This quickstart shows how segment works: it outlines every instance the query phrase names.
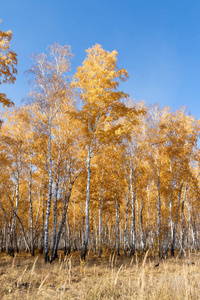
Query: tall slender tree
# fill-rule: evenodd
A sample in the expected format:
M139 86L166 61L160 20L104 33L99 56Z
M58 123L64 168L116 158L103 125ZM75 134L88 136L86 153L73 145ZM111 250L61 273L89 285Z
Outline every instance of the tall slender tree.
M59 44L55 44L49 47L49 56L42 54L32 56L34 63L28 72L34 75L34 86L29 95L29 100L33 105L35 112L33 119L32 119L43 138L45 140L44 147L45 156L43 164L45 167L48 174L49 187L45 224L45 240L44 244L45 252L45 262L49 261L49 220L52 196L53 182L53 169L52 146L52 130L56 116L61 110L64 102L69 100L68 89L66 79L66 75L70 69L70 60L72 56L70 46L60 46Z
M117 52L115 51L110 52L103 49L100 45L97 44L87 50L87 57L78 69L74 77L74 84L79 90L79 95L83 103L81 110L77 112L76 116L82 123L82 131L84 136L86 149L87 149L87 187L85 209L85 236L81 254L81 258L85 260L89 238L89 212L90 192L91 170L91 160L92 156L99 152L106 144L111 141L115 134L115 132L118 127L114 126L111 130L106 130L106 126L117 120L121 116L125 113L126 107L121 101L121 99L127 96L124 92L118 91L119 81L125 81L128 77L127 71L124 69L119 69L117 66Z

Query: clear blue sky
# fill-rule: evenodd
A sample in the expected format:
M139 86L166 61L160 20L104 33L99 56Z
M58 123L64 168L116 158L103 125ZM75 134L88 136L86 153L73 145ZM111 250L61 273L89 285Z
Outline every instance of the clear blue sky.
M102 0L98 1L94 0L1 0L0 16L1 22L0 30L11 30L13 34L12 44L11 48L18 54L18 72L17 79L14 85L1 86L1 92L5 92L17 106L29 90L24 72L31 64L30 54L45 52L48 45L58 42L62 45L67 44L71 45L74 56L72 63L72 70L73 74L86 56L84 50L98 43L105 49L111 51L115 49L118 53L118 66L126 68L130 77L127 83L122 85L124 91L129 93L131 97L137 100L145 100L147 104L159 103L161 107L168 105L174 109L186 104L190 112L200 119L200 0Z

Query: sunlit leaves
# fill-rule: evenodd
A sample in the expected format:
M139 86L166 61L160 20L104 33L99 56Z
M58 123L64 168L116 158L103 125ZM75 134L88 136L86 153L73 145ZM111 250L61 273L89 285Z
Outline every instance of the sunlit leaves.
M16 80L17 68L16 70L17 60L17 55L14 51L10 50L10 43L12 36L12 34L10 30L6 32L0 30L0 85L4 83L4 84L8 83L12 83ZM4 93L0 93L0 102L2 103L3 107L6 106L12 106L14 103L9 99L8 99ZM0 22L1 24L1 19Z

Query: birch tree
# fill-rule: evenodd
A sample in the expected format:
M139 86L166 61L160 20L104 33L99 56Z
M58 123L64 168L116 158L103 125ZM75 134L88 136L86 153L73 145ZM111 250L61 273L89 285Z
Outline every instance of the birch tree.
M70 60L72 56L70 46L60 46L59 44L55 44L49 47L49 56L42 54L32 56L34 63L28 72L34 76L34 83L33 90L30 92L28 100L32 103L35 113L32 120L45 141L44 146L44 150L45 156L42 164L45 168L48 174L48 197L45 224L45 240L44 244L45 252L45 262L49 261L49 254L48 256L49 248L49 220L52 196L53 180L52 140L52 129L54 124L54 120L56 116L62 108L64 101L68 101L69 96L68 91L66 76L70 69Z
M85 259L88 245L89 235L89 214L90 192L91 170L91 158L97 153L110 141L115 133L116 128L111 130L106 130L106 126L115 120L116 121L125 111L125 106L121 101L121 99L127 96L124 92L118 91L119 81L125 81L128 77L127 71L124 69L119 69L117 66L117 52L115 51L110 52L102 49L100 45L97 44L87 50L87 57L77 71L74 78L74 86L79 89L79 94L80 98L83 102L82 108L78 111L76 116L82 123L83 134L87 151L87 187L85 209L85 236L81 254L81 258Z

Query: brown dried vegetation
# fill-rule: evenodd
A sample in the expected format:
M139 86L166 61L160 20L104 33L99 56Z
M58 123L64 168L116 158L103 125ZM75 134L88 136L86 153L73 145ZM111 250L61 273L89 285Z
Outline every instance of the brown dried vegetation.
M0 298L3 299L174 299L199 299L200 289L199 277L200 275L200 263L197 255L191 254L187 257L180 259L178 257L160 261L159 265L156 269L154 265L158 262L157 258L147 253L145 256L138 257L137 255L131 259L113 254L108 255L100 259L90 253L85 263L80 260L80 254L76 253L65 257L59 252L59 259L52 264L44 264L42 256L38 255L35 259L29 254L18 254L13 258L4 254L0 255Z

